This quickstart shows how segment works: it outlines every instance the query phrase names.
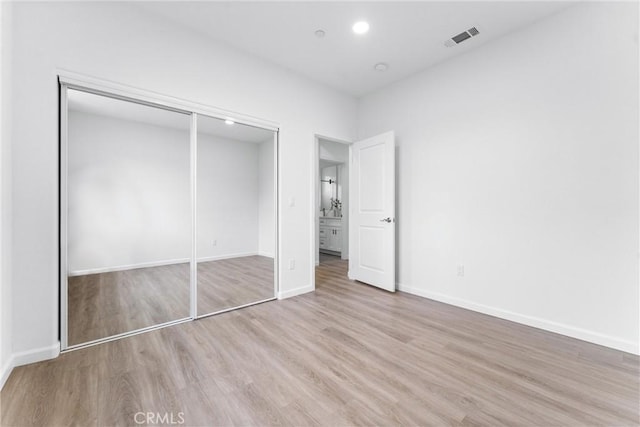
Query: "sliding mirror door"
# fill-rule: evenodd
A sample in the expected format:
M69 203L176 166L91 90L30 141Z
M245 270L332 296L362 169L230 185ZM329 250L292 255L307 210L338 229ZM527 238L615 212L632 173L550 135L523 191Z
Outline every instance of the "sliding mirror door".
M63 325L63 348L69 347L190 317L191 202L190 191L190 115L63 87L63 110L66 114L66 142L63 136L62 154L63 196L61 208L63 240L62 281L67 293L62 309L66 312L67 326Z
M61 350L70 349L274 299L276 295L277 211L277 131L210 117L195 110L183 110L184 103L174 108L157 105L153 99L148 102L78 87L73 83L61 83L60 216Z
M197 239L197 315L202 316L274 298L276 234L275 196L276 132L205 116L199 115L197 122Z

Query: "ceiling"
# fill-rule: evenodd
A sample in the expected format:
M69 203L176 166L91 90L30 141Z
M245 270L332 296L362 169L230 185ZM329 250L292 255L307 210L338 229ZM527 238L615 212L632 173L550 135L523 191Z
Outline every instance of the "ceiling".
M93 94L77 90L69 89L68 94L68 110L104 116L121 120L131 121L184 131L187 138L190 127L190 115L136 103ZM205 116L198 115L198 133L212 136L229 140L252 143L261 143L267 141L273 141L274 131L237 123L231 125L226 124L224 120Z
M570 6L572 2L516 1L485 2L479 1L459 2L203 2L180 1L176 2L138 2L135 6L238 49L272 62L346 93L360 97L459 54L475 48L491 40L505 35ZM472 27L476 27L481 34L453 47L444 47L444 41ZM365 19L370 25L370 31L363 35L355 35L351 29L353 23ZM384 72L374 71L374 65L381 62L387 63L390 67ZM319 39L314 32L321 28L326 34Z
M342 162L335 161L322 159L319 159L319 165L320 169L322 169L326 167L334 166L342 164Z

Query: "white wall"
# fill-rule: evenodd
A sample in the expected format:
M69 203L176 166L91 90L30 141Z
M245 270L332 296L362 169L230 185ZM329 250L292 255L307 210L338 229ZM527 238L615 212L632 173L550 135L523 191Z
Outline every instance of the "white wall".
M11 3L1 2L0 7L0 390L11 372L13 362L12 353L12 293L11 270L11 162L11 68L12 59L11 48L12 27L11 16Z
M147 15L126 4L101 2L89 3L25 3L13 4L13 98L12 185L13 243L12 247L13 275L13 353L20 352L23 361L52 356L57 347L58 335L57 140L57 87L55 69L61 68L140 88L266 119L280 123L280 296L290 296L312 289L313 261L310 253L312 214L311 174L307 163L312 154L314 133L325 134L348 140L354 137L356 103L354 99L298 76L288 71L216 43L190 30L170 24L161 18ZM295 270L288 269L290 259L295 259Z
M227 140L207 135L199 134L198 153L198 197L197 201L198 239L198 259L203 260L213 259L238 255L254 255L258 253L259 231L259 189L258 185L259 145L255 143Z
M258 208L259 232L258 253L263 256L270 257L274 257L275 251L275 229L274 206L274 146L273 137L257 145L259 150L258 183Z
M449 61L362 99L359 105L359 137L366 137L392 129L396 131L398 162L398 280L400 289L632 352L638 352L639 325L638 212L638 5L634 3L591 3L574 6L560 14ZM457 277L458 265L464 265L465 277Z
M71 110L68 121L68 264L70 274L75 275L176 261L188 259L191 253L190 169L190 136L188 130L171 129L142 123L85 113ZM187 126L190 118L184 115Z

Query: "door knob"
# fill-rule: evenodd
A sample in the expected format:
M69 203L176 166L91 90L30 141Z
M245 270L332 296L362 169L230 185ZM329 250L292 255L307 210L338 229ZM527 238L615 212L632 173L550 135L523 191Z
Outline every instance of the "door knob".
M382 222L391 223L393 220L389 217L379 220Z

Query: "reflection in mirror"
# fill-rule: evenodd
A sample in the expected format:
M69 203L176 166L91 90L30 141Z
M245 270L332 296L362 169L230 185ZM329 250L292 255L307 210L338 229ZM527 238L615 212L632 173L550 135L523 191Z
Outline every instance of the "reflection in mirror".
M274 168L275 132L200 115L198 119L197 203L197 311L200 316L268 299L274 298L275 211Z
M67 171L67 250L68 294L67 341L70 346L189 317L191 237L190 198L190 115L70 89L67 93L68 104Z
M321 216L326 217L342 217L342 197L343 165L324 160L321 160L321 175L320 179L321 187Z

